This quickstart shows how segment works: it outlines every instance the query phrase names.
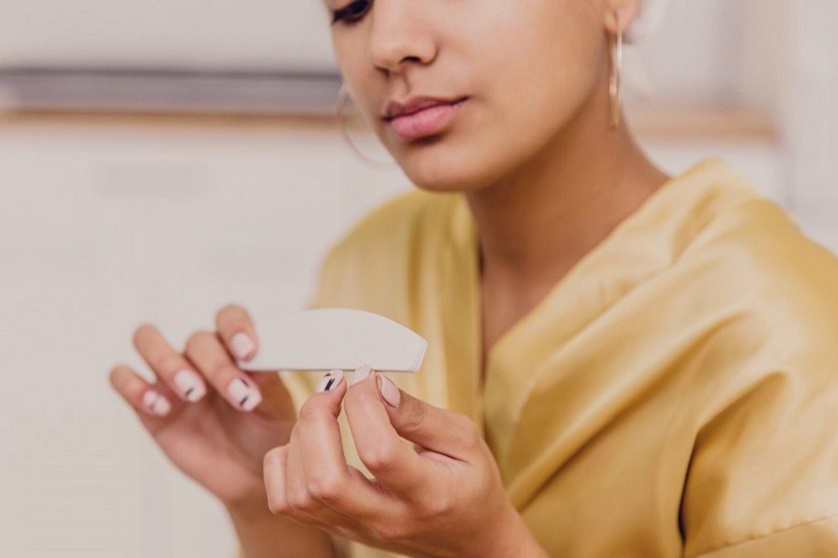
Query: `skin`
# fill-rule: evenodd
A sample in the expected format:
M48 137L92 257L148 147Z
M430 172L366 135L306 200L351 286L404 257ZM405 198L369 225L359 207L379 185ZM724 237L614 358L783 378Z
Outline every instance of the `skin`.
M668 179L642 154L624 119L617 130L609 129L609 46L620 22L625 30L637 16L642 0L374 0L355 25L338 22L331 27L334 46L344 79L365 119L416 186L434 192L464 192L474 215L480 243L484 363L496 341L542 299L553 285ZM152 386L125 365L112 369L111 383L140 416L140 420L175 465L206 488L226 505L247 557L335 555L326 532L414 556L546 556L506 498L496 463L474 426L467 418L429 405L395 389L374 372L356 371L356 382L341 381L328 392L313 394L296 417L287 391L275 375L248 375L233 364L233 335L245 332L259 349L257 336L246 310L233 304L218 311L215 331L196 331L182 352L175 351L154 326L144 323L135 333L134 344L158 379ZM437 135L414 141L403 140L382 118L387 102L414 95L467 99L453 121ZM336 417L344 409L359 456L375 478L368 479L344 461ZM198 402L185 401L173 380L174 372L186 367L202 378L208 393ZM235 377L248 380L263 399L253 412L244 411L226 389ZM142 401L152 388L172 404L168 415L158 417ZM330 11L346 8L354 0L325 0Z
M627 29L639 14L640 0L529 0L518 2L475 0L406 2L378 0L365 18L355 25L333 24L332 33L335 51L347 85L364 118L410 179L419 187L434 192L465 192L477 224L481 249L484 320L484 357L503 333L528 312L565 273L669 178L649 161L638 146L624 120L617 131L609 129L609 47L619 22ZM389 100L402 100L410 95L426 95L448 99L468 97L454 124L437 136L410 143L400 138L381 117ZM325 0L330 9L348 6L347 0Z

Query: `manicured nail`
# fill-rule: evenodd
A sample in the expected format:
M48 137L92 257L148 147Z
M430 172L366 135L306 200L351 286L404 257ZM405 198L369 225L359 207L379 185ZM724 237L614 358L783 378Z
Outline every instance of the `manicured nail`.
M351 385L354 385L362 381L367 378L370 374L372 370L370 366L365 364L359 367L354 371L353 376L351 381Z
M401 399L400 391L394 383L389 379L380 375L378 377L378 388L384 400L392 407L398 407Z
M255 348L255 344L251 338L247 334L240 332L233 336L230 342L231 347L235 356L240 359L245 359Z
M175 384L178 388L183 398L188 401L193 402L199 401L206 393L206 388L204 383L195 371L184 369L179 371L175 374L173 379Z
M228 393L232 401L239 406L242 410L251 411L263 400L257 388L249 382L241 378L236 378L229 383L228 388Z
M143 403L150 412L158 416L165 416L171 411L171 405L166 397L154 390L148 390L143 397Z
M328 392L336 388L343 380L343 371L335 369L331 371L321 379L316 388L316 393Z

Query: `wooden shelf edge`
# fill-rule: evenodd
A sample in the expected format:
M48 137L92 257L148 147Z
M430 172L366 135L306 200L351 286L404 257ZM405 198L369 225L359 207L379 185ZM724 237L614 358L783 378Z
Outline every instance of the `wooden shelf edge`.
M0 111L0 129L21 126L166 128L244 130L281 130L304 128L337 128L337 120L334 115L309 114L171 113L95 112L59 111ZM627 107L624 117L627 124L637 136L643 139L701 140L730 139L776 141L780 135L778 127L770 118L758 113L734 108L709 109L705 108L637 108Z
M731 108L683 107L635 108L629 107L626 111L629 124L633 132L640 137L651 139L707 140L720 139L775 141L780 137L779 127L770 116L758 112L736 107Z

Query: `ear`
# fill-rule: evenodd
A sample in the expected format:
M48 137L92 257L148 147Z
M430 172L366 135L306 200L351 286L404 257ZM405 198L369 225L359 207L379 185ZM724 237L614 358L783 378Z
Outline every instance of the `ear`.
M639 16L643 0L605 0L604 5L605 9L604 18L604 24L607 31L612 35L616 35L619 27L625 33Z

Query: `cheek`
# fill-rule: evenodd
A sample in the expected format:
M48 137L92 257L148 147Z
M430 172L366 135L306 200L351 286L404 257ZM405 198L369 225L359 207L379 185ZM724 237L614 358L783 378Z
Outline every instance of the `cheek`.
M540 152L585 105L598 86L602 59L602 39L594 27L569 23L537 26L535 20L495 26L493 31L467 37L460 50L454 49L459 63L473 62L467 65L473 103L459 127L437 145L395 150L394 155L410 179L421 188L442 191L478 189L514 171ZM509 29L526 29L530 32L511 33Z
M545 11L539 20L527 20L525 28L529 32L516 34L493 50L492 66L486 69L490 74L491 82L488 87L493 101L497 103L498 124L512 129L528 137L539 131L543 134L547 128L558 129L580 110L592 93L598 81L600 70L601 37L589 23L580 21L584 14L562 14L559 9Z
M442 85L456 88L452 92L472 95L471 103L460 124L438 142L408 147L393 138L374 114L381 108L372 104L372 99L383 99L388 91L375 89L385 85L371 73L363 53L364 45L349 37L336 40L336 50L345 77L355 90L364 92L359 108L413 183L422 188L441 191L477 189L503 176L533 157L553 138L584 104L597 85L603 54L601 28L593 19L586 0L519 0L526 3L524 7L504 0L483 0L491 7L479 11L473 5L468 14L447 18L457 29L442 28L438 30L444 39L437 69L429 72L450 81Z

